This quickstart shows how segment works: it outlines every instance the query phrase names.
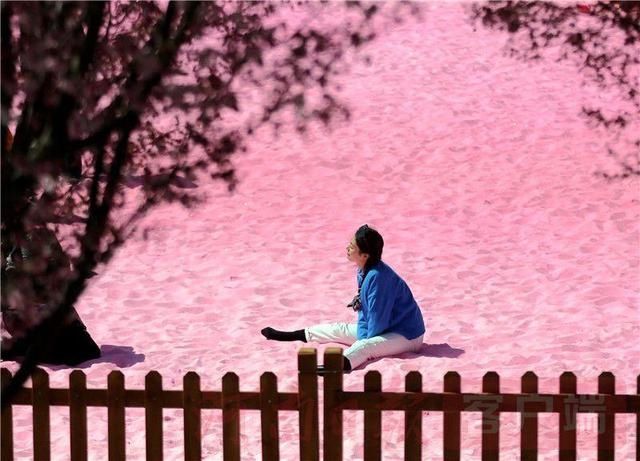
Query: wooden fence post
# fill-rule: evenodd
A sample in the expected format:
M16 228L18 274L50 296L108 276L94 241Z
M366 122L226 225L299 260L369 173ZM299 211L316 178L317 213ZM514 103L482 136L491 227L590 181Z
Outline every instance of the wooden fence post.
M342 461L343 457L343 424L342 411L339 407L343 386L343 357L341 348L326 348L324 356L325 373L324 378L324 459L327 461Z
M69 403L70 425L70 438L71 460L76 461L87 460L87 416L86 393L86 375L80 370L73 370L69 376Z
M279 461L279 439L278 404L277 376L271 372L264 372L260 379L260 396L262 439L262 458L266 461Z
M408 409L405 412L405 461L421 461L422 437L422 410ZM420 373L416 371L412 371L406 375L405 382L405 388L406 392L422 393L422 377Z
M1 445L0 458L3 461L12 461L14 453L13 446L13 415L11 403L8 403L2 411L0 432L1 430ZM1 372L0 381L1 388L5 389L9 382L11 381L12 375L8 369L2 368Z
M364 459L367 461L377 461L381 460L381 453L382 449L381 444L381 411L378 404L376 408L364 409ZM364 389L365 392L382 392L380 371L368 371L365 376Z
M238 401L239 385L239 379L236 373L228 372L223 376L222 381L223 445L223 456L225 461L240 461L240 414Z
M460 408L450 407L445 395L443 399L443 452L445 461L460 461L461 451L460 425L461 421ZM461 393L461 379L459 373L450 371L445 374L444 381L444 393Z
M538 417L537 412L527 411L525 406L527 401L525 398L520 416L521 424L521 461L537 461L538 449ZM523 394L538 394L538 378L531 370L522 376L521 381L521 390Z
M146 434L146 456L148 461L155 461L163 459L163 422L162 393L162 376L156 371L150 371L145 378L145 396L144 400L145 408Z
M183 399L184 427L185 461L200 461L202 457L201 454L201 413L202 399L200 385L200 378L198 374L192 371L185 374L183 378Z
M493 401L489 400L482 412L482 461L497 461L499 458L499 442L500 420L500 415L498 411L498 407L501 396L497 396L497 400ZM485 393L499 394L499 375L495 372L488 372L483 376L482 392Z
M317 353L316 349L306 348L301 348L298 354L299 386L299 417L300 459L303 461L319 461L319 429L318 396Z
M610 407L606 407L604 413L598 413L598 461L614 461L615 433L615 414ZM615 395L615 376L610 372L602 372L598 379L598 394L602 394ZM640 456L639 452L636 456Z
M33 437L34 461L50 460L50 412L49 389L49 378L47 373L41 368L37 368L32 375L32 394L33 416Z
M577 385L576 376L570 372L564 372L560 378L560 394L574 394L565 396L563 403L563 407L560 411L559 424L559 461L576 461L576 437L577 415L577 406L578 402L575 395L577 392Z
M108 451L109 461L117 461L126 459L125 438L125 384L123 372L117 370L109 372L108 379L108 387L107 391L108 395Z

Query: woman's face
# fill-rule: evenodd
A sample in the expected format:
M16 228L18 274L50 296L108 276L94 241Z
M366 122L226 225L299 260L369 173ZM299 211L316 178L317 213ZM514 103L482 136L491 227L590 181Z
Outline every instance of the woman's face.
M361 252L357 245L354 236L347 247L347 260L354 262L360 269L364 268L367 258L368 260L369 255Z

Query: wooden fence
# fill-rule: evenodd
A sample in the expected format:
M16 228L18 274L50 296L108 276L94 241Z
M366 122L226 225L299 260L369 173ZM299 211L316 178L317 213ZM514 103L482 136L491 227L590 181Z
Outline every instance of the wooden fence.
M183 390L164 390L160 373L153 371L146 376L145 390L125 389L123 374L119 370L109 373L107 389L87 389L84 372L77 370L70 373L68 389L50 389L47 373L40 369L33 375L31 388L24 388L1 415L1 456L3 461L13 460L12 405L31 405L33 412L33 456L36 461L50 459L50 406L68 406L70 414L70 459L87 460L87 407L108 407L108 460L125 460L125 408L145 408L146 458L155 461L163 458L163 409L184 409L184 456L186 460L201 460L201 409L218 409L222 411L223 453L225 460L240 460L240 410L260 410L262 459L279 460L278 411L298 411L299 417L300 459L318 461L320 456L318 378L316 350L304 348L298 354L299 383L298 392L277 392L277 377L268 371L261 376L259 392L240 392L238 376L229 372L222 378L222 391L201 391L199 375L191 372L184 375ZM538 413L559 413L559 460L576 460L576 413L597 413L599 426L597 460L614 460L615 414L636 414L636 456L640 457L637 434L640 423L640 377L638 376L638 395L615 395L615 377L610 372L599 375L598 394L577 394L576 376L568 372L561 374L559 394L539 394L536 374L528 371L522 378L522 391L518 394L500 393L498 375L492 371L483 377L482 393L462 393L459 373L449 371L444 378L444 393L422 392L422 377L416 370L406 375L405 392L384 392L381 387L381 374L377 371L366 372L363 392L343 391L342 349L330 348L325 351L324 395L323 454L325 460L343 460L343 410L364 410L364 456L366 460L380 460L382 456L382 411L401 411L405 412L404 451L406 460L420 460L422 456L422 411L443 412L443 452L445 461L461 460L461 412L482 412L482 461L499 459L500 412L518 412L521 416L521 460L536 460L538 451ZM11 377L9 371L2 368L2 387Z

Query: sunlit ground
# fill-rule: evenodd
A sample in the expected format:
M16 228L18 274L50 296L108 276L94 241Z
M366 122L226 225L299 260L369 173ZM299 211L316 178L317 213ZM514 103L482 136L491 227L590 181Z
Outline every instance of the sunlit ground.
M280 390L296 390L296 352L301 344L266 342L258 332L264 325L296 329L319 322L352 320L354 314L345 307L355 291L355 270L345 258L345 247L357 227L364 223L377 227L386 240L383 259L407 280L423 311L428 328L422 353L378 361L345 377L345 387L360 390L366 370L381 370L384 389L402 390L407 371L420 370L426 391L442 391L444 372L459 371L464 392L479 392L483 373L498 371L503 392L518 392L520 376L530 369L539 376L541 392L558 392L558 376L566 370L576 373L579 392L595 392L601 371L614 372L617 393L634 393L640 364L639 273L639 187L637 178L608 183L593 174L613 167L606 153L607 133L588 126L579 115L583 103L604 101L595 88L581 86L582 79L571 65L553 63L523 64L502 55L503 36L469 25L461 5L431 5L423 22L410 21L384 33L366 49L372 59L371 67L357 62L343 78L343 97L352 110L352 121L335 126L331 133L315 126L304 139L285 129L277 140L266 130L253 140L251 153L235 159L241 181L237 192L229 196L219 183L201 180L197 189L211 199L192 211L169 206L156 210L143 224L151 230L146 241L141 234L127 243L108 268L102 268L77 307L95 340L103 346L104 358L86 366L89 386L105 387L108 371L122 367L129 387L141 387L149 369L162 372L165 388L180 388L183 373L193 370L201 375L203 389L219 390L223 373L235 370L243 390L257 390L262 371L277 372ZM383 459L402 459L402 414L383 415ZM209 411L203 416L203 453L207 459L221 459L221 416ZM106 452L106 410L89 410L90 459L103 459ZM345 414L345 459L361 459L363 454L363 415ZM249 411L242 416L242 459L258 459L260 451L259 417ZM178 460L182 455L181 412L165 411L165 458ZM128 454L135 460L145 455L143 410L127 411ZM424 450L429 459L441 459L442 415L434 413L424 416ZM463 459L480 459L480 416L464 415L462 429ZM582 415L578 421L578 459L595 459L597 419ZM558 416L540 416L540 459L557 459ZM616 427L617 459L631 459L635 450L635 419L620 415ZM501 448L505 459L516 459L519 448L519 420L515 414L502 416ZM61 409L52 412L54 459L68 459L68 413ZM16 408L16 459L32 458L30 413ZM281 459L298 459L297 415L282 414ZM53 385L65 385L69 369L51 369Z

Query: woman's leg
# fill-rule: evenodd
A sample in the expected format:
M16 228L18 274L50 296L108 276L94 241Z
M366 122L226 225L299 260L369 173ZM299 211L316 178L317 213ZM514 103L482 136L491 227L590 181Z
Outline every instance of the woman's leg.
M344 344L349 346L353 344L357 341L357 325L344 323L332 323L330 324L319 324L305 329L305 337L308 342L325 343L337 343ZM353 368L347 357L344 357L343 370L349 371ZM318 372L321 373L325 371L324 366L318 366Z
M261 332L267 339L283 341L293 341L297 340L305 342L328 343L339 343L347 345L352 345L357 339L357 325L344 323L332 323L330 324L320 324L302 330L288 331L282 331L276 330L270 327L264 328ZM345 356L343 366L345 371L351 370L353 366ZM319 366L318 371L320 373L324 370L324 366Z
M265 328L260 332L268 339L282 341L297 341L323 343L339 343L347 345L353 344L357 339L357 325L344 323L332 323L330 324L319 324L305 329L290 331L283 331L274 329L270 327Z
M423 339L423 335L417 338L410 340L399 334L393 333L389 333L367 339L359 340L346 350L344 355L349 361L354 369L360 365L370 360L383 357L400 354L406 352L417 352L421 347Z
M357 324L339 323L332 323L330 324L320 324L304 329L307 342L326 343L338 343L347 345L351 345L357 341Z
M277 330L271 327L267 327L263 329L262 328L261 333L266 339L280 341L301 341L306 342L305 334L305 330L283 331Z

